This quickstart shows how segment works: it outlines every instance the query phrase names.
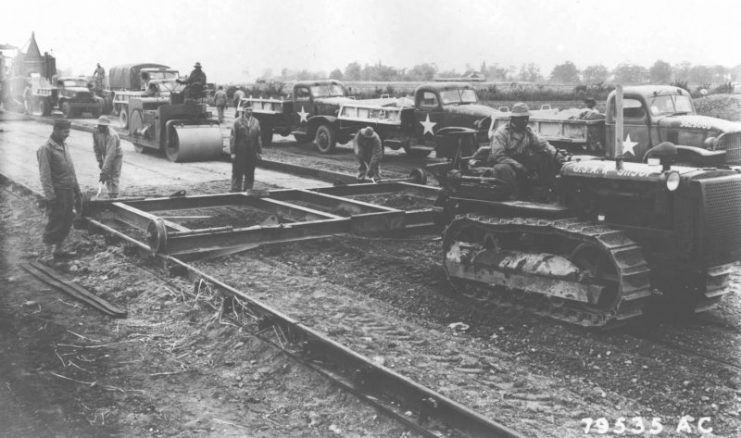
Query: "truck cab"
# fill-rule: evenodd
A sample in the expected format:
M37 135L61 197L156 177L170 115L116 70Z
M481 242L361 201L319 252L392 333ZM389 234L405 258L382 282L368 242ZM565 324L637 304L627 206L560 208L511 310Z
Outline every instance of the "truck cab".
M488 106L480 104L475 90L471 85L463 83L432 83L418 86L414 94L414 124L413 131L417 139L429 141L433 140L436 133L441 129L447 127L470 128L477 131L477 139L480 144L488 142L488 128L492 118L499 112Z
M41 102L44 107L43 113L49 114L51 109L56 106L60 109L66 118L70 118L78 116L84 112L90 113L95 119L102 113L103 107L103 99L95 95L92 90L88 87L89 82L87 78L83 77L56 77L51 87L42 86L38 88L33 89L34 98Z
M736 165L741 164L741 124L711 117L697 115L692 99L687 91L677 87L667 86L646 85L625 87L623 95L624 137L622 156L631 161L645 161L646 152L652 147L663 142L671 142L677 146L679 155L678 160L682 162L692 162L703 165L731 164ZM606 157L616 159L617 151L615 144L615 92L608 96L605 125L606 131Z
M314 81L301 81L294 84L292 94L289 99L259 98L250 97L241 99L240 108L250 104L253 110L253 115L260 121L264 147L269 145L274 132L284 136L291 134L295 136L298 142L305 142L311 139L316 139L317 148L325 154L334 150L337 140L331 127L335 121L341 104L351 100L344 85L340 82L335 80L318 80Z
M182 90L182 86L176 82L180 73L166 65L153 63L135 63L114 66L110 68L108 81L110 89L108 94L111 98L112 113L118 116L123 127L127 129L130 115L129 100L135 97L145 97L145 91L150 83L156 84L160 97L167 97Z

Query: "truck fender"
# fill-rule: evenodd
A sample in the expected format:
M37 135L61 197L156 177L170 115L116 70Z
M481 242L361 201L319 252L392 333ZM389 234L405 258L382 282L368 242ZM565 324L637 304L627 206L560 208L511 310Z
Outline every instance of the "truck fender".
M677 151L677 155L675 161L679 163L691 164L695 166L715 166L722 165L725 160L726 150L710 150L699 147L686 145L675 145ZM643 163L647 162L651 149L649 149L643 157Z
M307 121L307 133L312 139L315 134L317 128L321 125L329 125L332 129L336 131L337 129L336 125L337 117L333 116L319 115L321 116L317 116L309 117Z

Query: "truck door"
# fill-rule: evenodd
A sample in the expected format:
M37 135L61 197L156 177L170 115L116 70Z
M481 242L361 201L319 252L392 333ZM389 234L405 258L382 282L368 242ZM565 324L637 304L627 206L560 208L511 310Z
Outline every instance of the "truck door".
M624 97L623 102L624 130L623 133L623 157L628 161L641 162L646 152L652 145L650 116L643 101L632 97ZM615 153L616 149L614 144L615 134L615 102L613 98L610 103L611 107L609 112L610 116L607 121L606 132L607 137L606 141L609 146L608 158L616 158Z
M296 126L301 130L305 130L307 125L308 118L312 116L314 112L313 103L310 90L308 86L296 86L294 90L294 105L293 120Z
M416 104L414 114L415 127L413 128L415 137L419 139L419 143L423 143L434 142L434 136L436 131L443 126L443 120L444 114L439 96L435 91L429 90L420 90L420 95L416 96Z

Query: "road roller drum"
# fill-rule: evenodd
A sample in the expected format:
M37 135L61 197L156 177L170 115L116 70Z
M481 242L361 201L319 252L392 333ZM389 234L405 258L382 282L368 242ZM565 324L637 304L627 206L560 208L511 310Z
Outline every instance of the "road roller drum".
M218 125L178 125L172 127L172 131L168 145L165 148L166 155L169 160L175 162L206 161L218 159L222 153L223 145L223 139L221 130Z

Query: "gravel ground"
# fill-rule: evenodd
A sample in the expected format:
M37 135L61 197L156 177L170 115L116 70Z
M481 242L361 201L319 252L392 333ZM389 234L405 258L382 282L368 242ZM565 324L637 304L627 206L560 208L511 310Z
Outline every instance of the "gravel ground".
M0 436L27 437L175 436L180 437L323 437L334 436L371 437L376 436L405 437L413 435L327 382L321 376L288 359L279 350L249 335L249 329L219 317L219 299L187 282L152 272L148 262L99 236L75 230L69 243L78 256L55 267L69 279L128 311L126 319L110 319L39 282L20 268L19 264L36 258L41 247L37 232L45 221L31 200L0 190L0 229L3 249L0 304L0 352L2 368L0 403L4 429Z

